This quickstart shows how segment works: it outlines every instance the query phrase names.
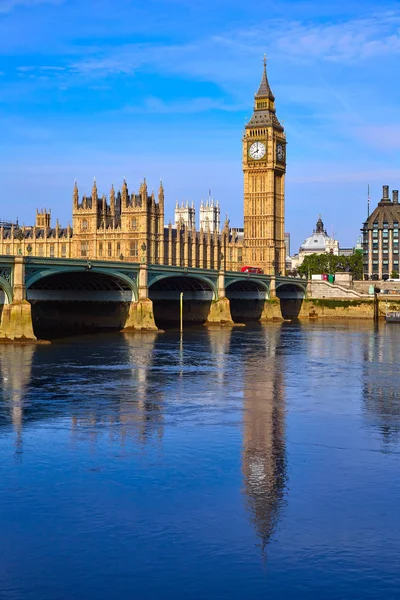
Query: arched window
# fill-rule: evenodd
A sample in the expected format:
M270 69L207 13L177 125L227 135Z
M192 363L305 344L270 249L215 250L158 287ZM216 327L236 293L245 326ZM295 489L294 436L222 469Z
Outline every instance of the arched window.
M133 258L137 258L138 256L138 241L135 240L130 242L130 256Z
M89 245L87 241L83 241L85 242L81 242L81 257L87 257L89 253Z
M136 230L137 228L137 221L136 217L133 217L131 220L131 228L132 230Z
M82 222L82 229L83 231L87 231L88 229L88 223L87 219L83 219Z

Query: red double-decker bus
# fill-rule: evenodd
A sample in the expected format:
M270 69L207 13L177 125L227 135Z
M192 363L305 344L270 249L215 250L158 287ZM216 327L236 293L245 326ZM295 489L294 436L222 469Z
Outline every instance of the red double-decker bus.
M241 268L241 272L246 273L258 274L262 274L264 273L262 269L258 267L250 266L244 266Z

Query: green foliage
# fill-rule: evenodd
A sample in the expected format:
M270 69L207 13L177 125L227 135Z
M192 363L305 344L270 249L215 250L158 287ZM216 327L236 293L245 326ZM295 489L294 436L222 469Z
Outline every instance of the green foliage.
M329 299L314 299L309 301L311 303L316 306L324 307L334 309L339 308L358 307L364 304L369 305L373 304L373 300L367 299L369 300L351 300Z
M337 256L332 254L313 254L306 256L301 266L297 269L299 275L309 277L314 274L333 274L340 271L348 271L352 273L354 279L362 279L363 275L362 252L357 252L350 256L345 256L341 255Z
M399 273L396 271L392 271L391 274L390 278L391 277L392 279L396 279L399 278Z

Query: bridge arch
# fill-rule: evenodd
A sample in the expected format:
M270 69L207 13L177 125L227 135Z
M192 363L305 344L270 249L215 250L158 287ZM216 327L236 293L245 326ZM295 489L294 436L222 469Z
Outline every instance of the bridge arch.
M46 269L29 275L26 284L27 299L32 304L32 319L35 335L39 338L49 339L62 336L102 330L119 330L123 328L128 317L131 303L138 298L136 283L125 274L105 269L91 268L82 269L72 267L60 269Z
M304 284L296 281L292 282L284 281L276 284L276 294L278 298L285 299L303 299L306 297L307 283L306 281Z
M86 276L89 288L96 289L94 280L92 276L96 274L105 276L103 282L97 277L97 285L100 291L107 287L106 280L115 282L117 285L115 289L119 288L132 291L132 297L130 301L137 301L138 295L136 281L132 279L126 274L105 269L99 268L88 268L82 269L71 267L61 269L46 269L35 272L26 279L26 290L36 287L37 282L55 276L60 276L59 281L64 274L70 277L71 274L79 279L80 284L82 284L82 275ZM65 280L65 284L68 285L69 281Z
M0 277L0 305L9 304L12 302L13 295L11 286L8 280L1 276Z
M149 291L151 288L155 289L154 286L160 282L173 279L174 280L181 280L183 286L185 285L184 280L192 280L197 281L204 290L211 290L213 294L212 300L216 300L218 295L217 283L208 277L201 274L183 273L182 274L178 273L162 274L158 275L153 278L149 279ZM174 282L180 287L179 286L179 281Z
M183 292L183 320L188 324L203 324L207 319L212 301L217 299L217 293L216 284L209 278L201 275L184 273L182 274L165 274L157 276L149 282L148 291L148 296L152 301L155 321L157 325L162 327L178 325L180 317L180 296Z
M287 281L277 282L276 289L276 295L280 301L281 313L284 319L294 319L298 317L302 306L303 301L306 297L307 286L307 282L302 283L298 281Z
M269 297L269 283L261 280L241 277L227 282L225 290L226 296L230 301L230 307L232 318L235 322L260 321L265 302Z

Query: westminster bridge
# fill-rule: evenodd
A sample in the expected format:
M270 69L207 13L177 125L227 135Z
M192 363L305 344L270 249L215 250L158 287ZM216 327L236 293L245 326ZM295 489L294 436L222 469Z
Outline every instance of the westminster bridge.
M0 337L10 339L46 339L67 333L71 334L99 329L152 330L179 323L180 297L183 292L183 323L229 324L283 317L285 301L301 302L307 292L307 280L216 270L111 261L10 256L1 256L0 261Z

